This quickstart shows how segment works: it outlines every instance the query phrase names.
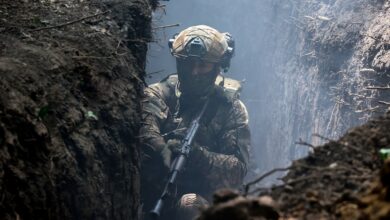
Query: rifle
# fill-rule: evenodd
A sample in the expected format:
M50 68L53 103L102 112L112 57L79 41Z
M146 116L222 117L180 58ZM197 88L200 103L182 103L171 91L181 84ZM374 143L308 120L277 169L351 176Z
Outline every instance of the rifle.
M150 213L153 219L158 219L161 213L165 200L169 198L173 189L172 189L176 181L177 176L184 166L187 159L191 150L191 146L196 135L200 124L200 121L209 103L209 99L207 99L204 104L202 108L197 116L191 123L183 140L182 141L180 149L180 153L175 159L172 165L171 164L171 169L168 180L164 188L163 192L153 209Z

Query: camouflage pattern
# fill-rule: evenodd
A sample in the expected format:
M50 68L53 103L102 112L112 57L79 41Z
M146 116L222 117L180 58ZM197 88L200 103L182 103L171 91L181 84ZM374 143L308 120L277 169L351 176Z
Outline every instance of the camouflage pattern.
M240 186L247 171L250 141L250 134L248 126L248 114L244 105L236 96L230 94L229 90L217 85L210 96L211 102L205 113L197 135L184 172L179 177L177 187L180 195L191 192L196 193L208 199L217 188L230 187L236 188ZM145 97L143 101L143 125L140 131L140 140L142 144L143 159L142 170L143 181L147 184L156 183L156 185L164 185L163 179L168 171L164 170L160 153L166 146L168 139L173 138L187 127L202 106L201 100L195 103L192 99L188 105L184 106L178 92L178 75L171 75L160 82L152 85L145 89ZM158 197L161 191L157 191L154 196ZM146 189L146 193L152 193Z
M187 193L189 194L185 194L179 199L177 207L176 219L194 219L199 215L199 211L208 207L210 203L199 195L192 193Z
M175 39L173 43L171 52L175 57L180 58L187 56L186 51L186 46L193 38L198 37L202 40L206 47L206 54L202 58L202 60L210 62L214 62L216 63L220 62L224 55L228 49L228 44L224 35L224 33L221 33L215 29L205 25L196 25L198 26L193 26L186 29L179 33L179 34Z

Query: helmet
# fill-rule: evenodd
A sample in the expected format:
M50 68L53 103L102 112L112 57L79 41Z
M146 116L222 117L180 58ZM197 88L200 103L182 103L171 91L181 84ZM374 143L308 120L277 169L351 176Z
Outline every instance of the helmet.
M177 34L171 39L169 41L169 45L171 54L177 58L182 59L190 57L195 57L200 59L204 61L215 63L219 63L224 70L227 71L230 65L230 60L234 53L234 41L229 33L221 33L215 29L205 25L199 25L190 27Z

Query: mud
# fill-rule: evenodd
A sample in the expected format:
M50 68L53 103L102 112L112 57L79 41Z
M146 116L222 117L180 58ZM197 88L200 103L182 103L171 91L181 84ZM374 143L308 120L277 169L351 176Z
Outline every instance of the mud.
M137 219L139 210L139 152L136 146L139 121L139 99L144 84L143 80L147 42L151 40L151 13L157 2L152 0L114 1L10 1L1 2L0 9L0 200L0 219Z

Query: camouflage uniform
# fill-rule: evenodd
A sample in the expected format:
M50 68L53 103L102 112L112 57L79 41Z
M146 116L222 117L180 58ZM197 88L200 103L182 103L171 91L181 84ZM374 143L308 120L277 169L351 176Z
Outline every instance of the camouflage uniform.
M210 97L210 104L204 116L199 130L195 139L194 149L190 154L186 169L179 177L177 187L179 194L193 192L209 199L214 190L224 187L239 187L247 171L250 137L248 122L248 115L245 106L241 101L225 88L217 85ZM183 107L178 88L178 75L171 75L158 83L149 86L145 91L146 96L143 101L143 126L140 132L144 155L143 162L143 184L157 183L163 187L164 183L161 179L168 173L162 170L162 159L159 153L164 147L167 141L162 135L178 129L188 127L188 125L200 109L201 103L187 103ZM160 191L154 196L156 200L159 195Z
M160 82L152 85L145 89L145 96L143 100L142 127L140 131L140 138L143 154L141 171L141 190L145 211L150 210L160 195L165 184L164 179L168 174L171 161L171 154L177 151L179 141L204 104L206 99L210 101L202 119L184 170L177 179L177 200L179 204L179 209L177 213L187 213L178 217L182 219L189 219L193 217L199 204L207 204L203 198L210 200L211 193L219 188L228 187L234 188L240 186L247 170L250 139L248 124L248 115L245 107L236 94L240 87L237 81L223 78L220 74L222 70L227 71L230 65L230 60L234 53L234 41L230 33L222 33L206 25L191 26L184 30L169 41L171 53L176 58L176 62L178 74L171 75ZM173 206L164 205L165 210ZM173 214L171 212L168 219L172 219Z

